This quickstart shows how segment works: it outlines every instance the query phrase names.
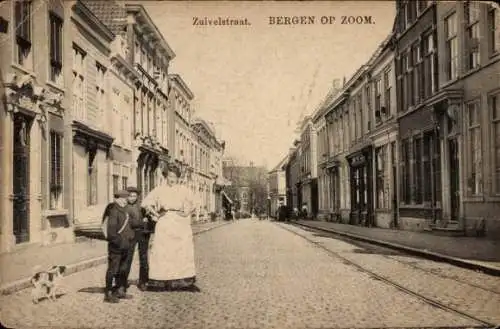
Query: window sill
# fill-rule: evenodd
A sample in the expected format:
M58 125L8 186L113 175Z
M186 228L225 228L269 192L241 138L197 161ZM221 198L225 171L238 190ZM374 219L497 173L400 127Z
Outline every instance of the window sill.
M65 93L64 86L61 84L55 83L47 79L46 84L49 86L64 94Z
M425 204L404 204L400 203L399 206L399 208L404 209L433 209L431 208L437 209L441 207L437 205L434 207L431 206L433 205Z
M37 76L34 71L27 69L20 65L13 62L12 62L11 66L16 69L24 73L25 74L27 74L36 79Z
M51 217L66 216L70 213L69 212L67 209L56 209L52 210L44 210L42 213L43 216L49 218Z
M465 197L464 197L462 201L464 202L477 203L483 202L485 201L485 197L482 195L470 195Z

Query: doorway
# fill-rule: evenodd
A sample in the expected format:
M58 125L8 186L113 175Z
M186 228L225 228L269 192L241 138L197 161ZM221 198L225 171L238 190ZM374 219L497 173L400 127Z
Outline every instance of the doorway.
M458 146L458 142L456 138L448 139L449 164L450 182L450 216L452 221L458 221L459 219L460 196L459 191L459 161Z
M30 131L32 119L22 114L15 114L13 121L13 169L14 167L12 184L13 196L13 233L17 244L30 241L29 228L29 219L30 190L29 186L30 166Z

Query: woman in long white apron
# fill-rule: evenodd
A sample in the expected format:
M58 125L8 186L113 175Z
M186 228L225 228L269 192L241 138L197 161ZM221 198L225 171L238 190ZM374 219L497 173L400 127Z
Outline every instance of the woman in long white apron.
M151 285L166 288L185 288L193 285L196 277L193 236L191 225L191 216L194 211L193 197L185 183L185 172L183 173L176 167L170 167L167 183L156 188L147 195L142 204L147 209L156 217L157 221L151 244L149 259L149 276Z

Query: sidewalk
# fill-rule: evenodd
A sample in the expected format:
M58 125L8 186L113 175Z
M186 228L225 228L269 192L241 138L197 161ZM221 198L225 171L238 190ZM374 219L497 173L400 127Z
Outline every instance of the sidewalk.
M63 265L67 266L66 275L80 271L95 266L103 264L107 261L107 245L106 241L83 238L77 242L68 244L57 244L41 247L28 247L24 249L8 253L0 254L0 294L8 294L30 286L29 279L33 273L36 266L41 270L47 269L54 265ZM219 221L200 224L193 224L192 227L195 235L229 223L228 221Z
M489 240L475 237L449 237L433 235L429 233L425 233L397 230L365 227L321 221L305 221L301 220L295 222L301 225L320 229L345 236L389 247L435 260L448 262L458 266L479 270L494 275L500 275L500 241Z

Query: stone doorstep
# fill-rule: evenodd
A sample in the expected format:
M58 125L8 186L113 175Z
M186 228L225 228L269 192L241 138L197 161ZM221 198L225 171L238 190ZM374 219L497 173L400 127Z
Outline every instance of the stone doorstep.
M65 275L68 275L85 270L89 268L94 267L105 264L107 261L107 256L101 256L92 259L86 260L73 264L67 265L66 271ZM30 277L8 283L0 286L0 295L8 295L21 290L31 287ZM228 222L223 222L218 225L214 225L193 233L193 236L201 234L222 226L232 223L231 221L226 221Z
M295 223L298 225L318 230L343 236L353 239L378 245L401 251L435 261L445 262L460 267L474 270L478 270L484 273L495 276L500 276L500 266L494 266L477 261L461 259L456 257L448 256L438 253L426 250L419 249L395 243L374 239L359 235L335 230L336 229L317 227L317 226L300 223Z

